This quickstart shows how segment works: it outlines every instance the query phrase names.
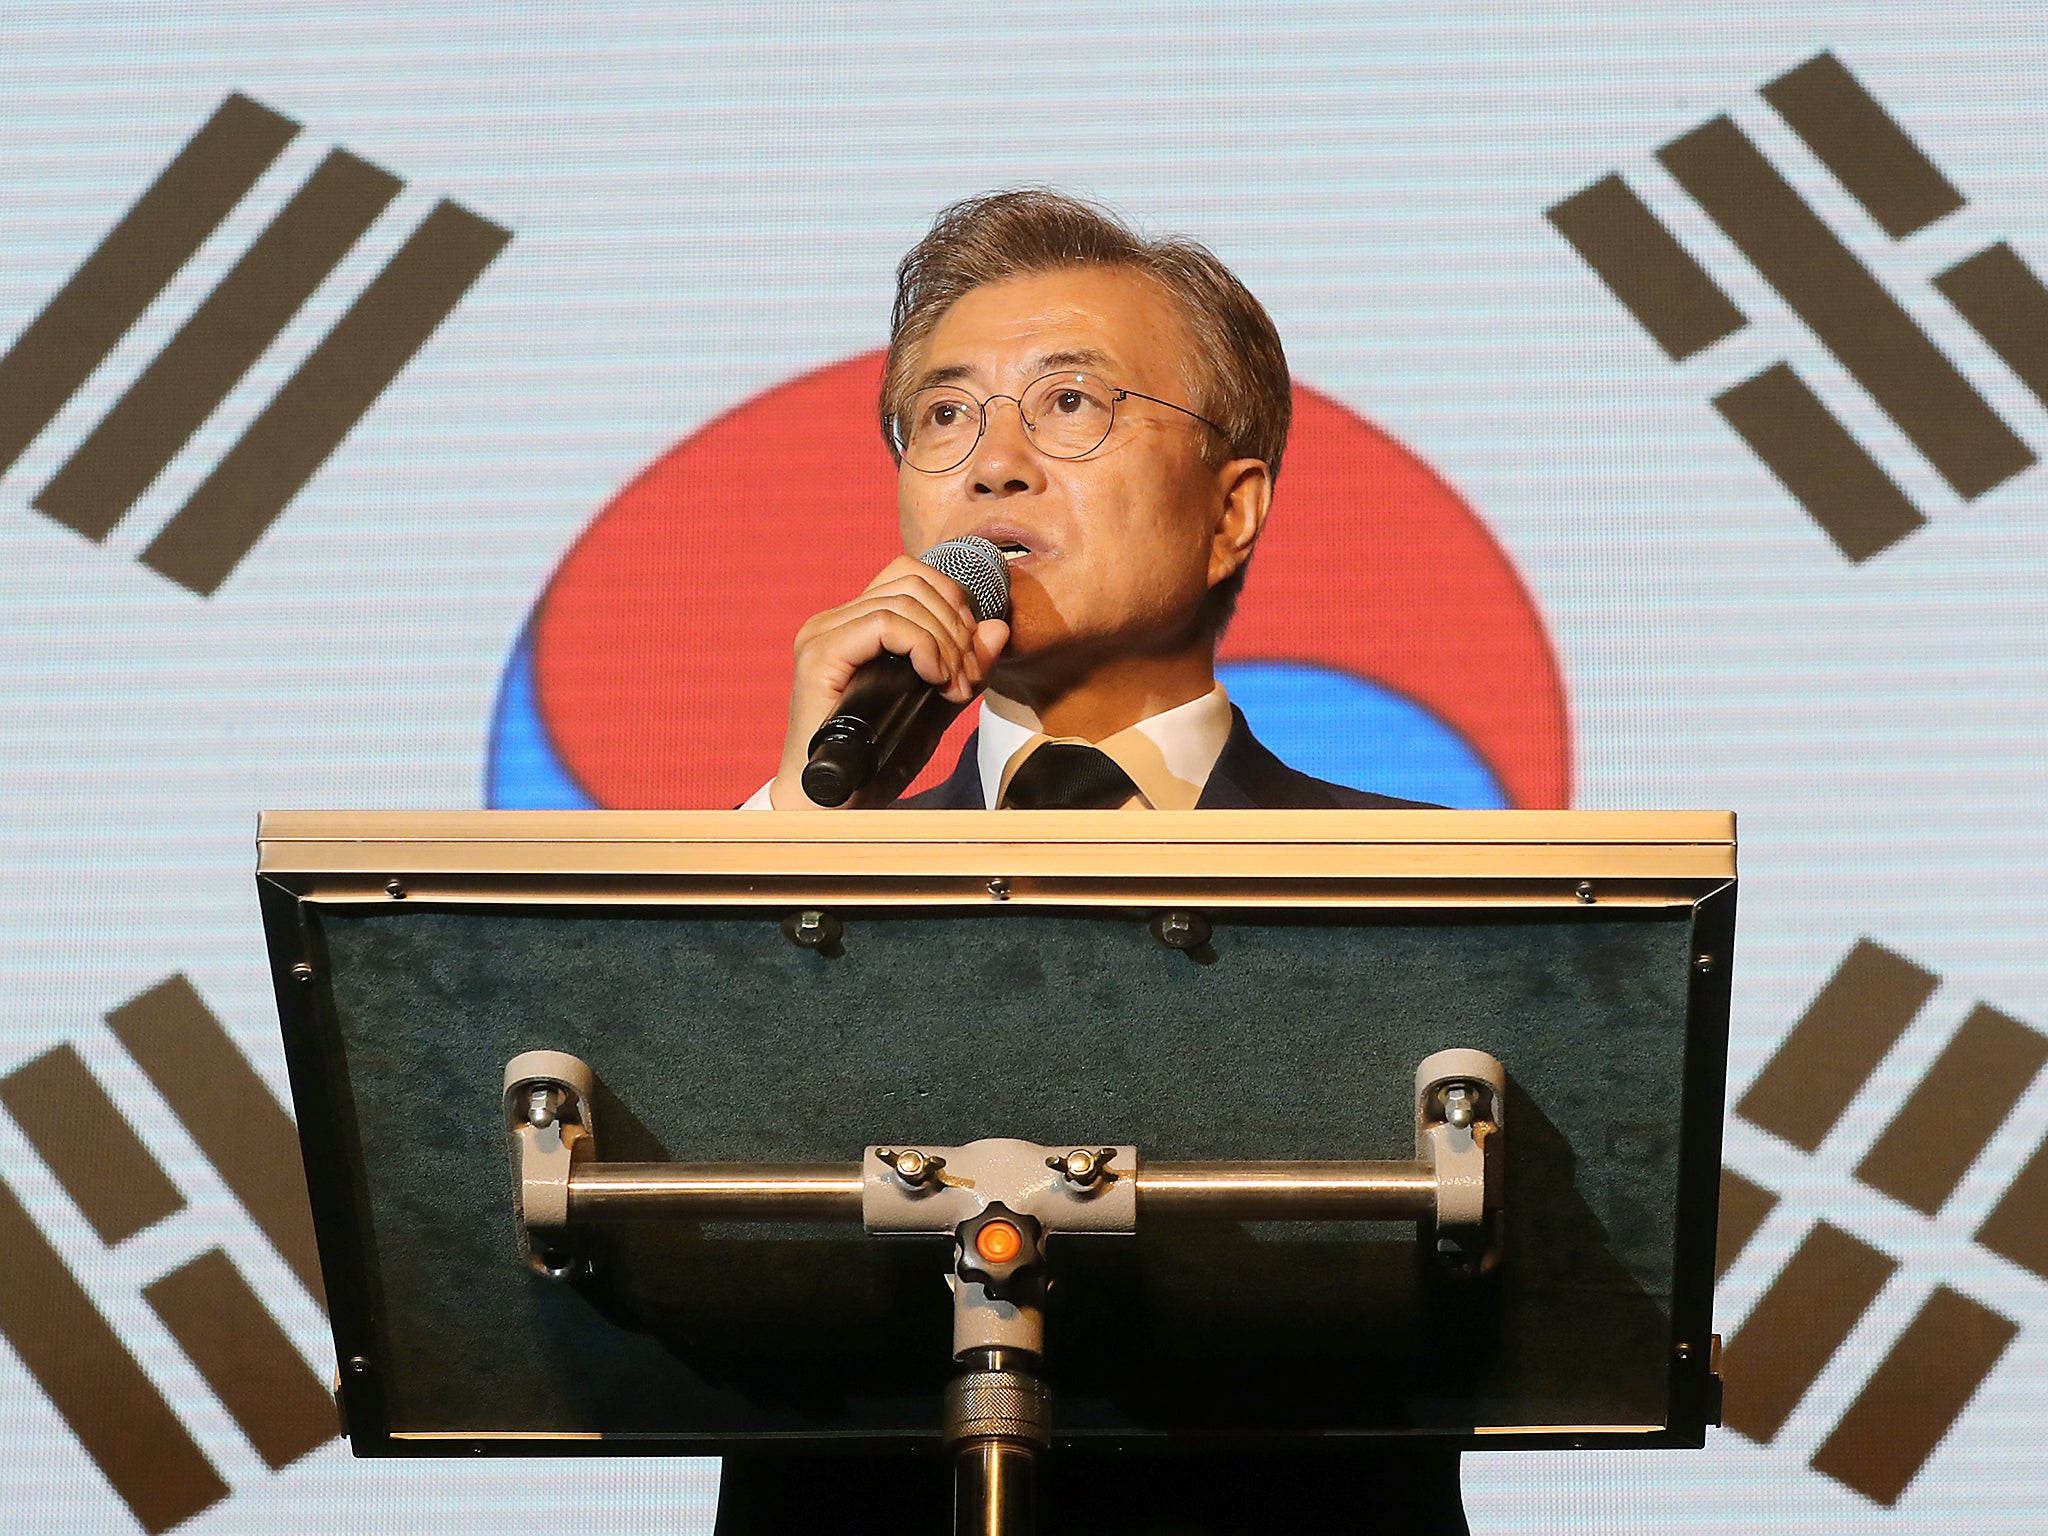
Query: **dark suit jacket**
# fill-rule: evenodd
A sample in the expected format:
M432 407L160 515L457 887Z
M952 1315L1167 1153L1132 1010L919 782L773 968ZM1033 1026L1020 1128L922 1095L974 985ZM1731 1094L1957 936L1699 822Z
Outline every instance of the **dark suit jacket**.
M1285 808L1434 809L1425 803L1379 795L1320 780L1289 767L1257 740L1240 710L1232 707L1232 729L1198 801L1197 809ZM891 809L984 809L977 734L969 737L953 770L943 782L921 793L894 801Z
M1066 1453L1051 1457L1046 1528L1071 1536L1366 1536L1464 1536L1468 1529L1462 1508L1456 1452L1372 1448L1332 1456L1219 1454L1196 1459L1097 1460ZM834 1536L942 1536L951 1528L950 1467L942 1462L770 1455L727 1459L721 1489L716 1536L784 1536L829 1529ZM1321 781L1287 766L1254 738L1242 713L1233 708L1233 727L1199 800L1197 809L1437 808ZM896 801L891 809L983 809L977 737L970 737L948 778L925 792Z

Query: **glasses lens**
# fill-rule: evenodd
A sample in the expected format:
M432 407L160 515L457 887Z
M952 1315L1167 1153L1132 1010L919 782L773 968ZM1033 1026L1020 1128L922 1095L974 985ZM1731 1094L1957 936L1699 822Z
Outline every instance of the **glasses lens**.
M969 456L980 432L980 407L974 398L957 389L936 386L913 393L897 417L896 430L899 450L910 467L931 473L954 468Z
M1086 373L1062 373L1045 376L1032 384L1022 397L1022 410L1038 448L1049 456L1061 458L1081 457L1099 447L1109 434L1114 415L1113 392L1101 379Z

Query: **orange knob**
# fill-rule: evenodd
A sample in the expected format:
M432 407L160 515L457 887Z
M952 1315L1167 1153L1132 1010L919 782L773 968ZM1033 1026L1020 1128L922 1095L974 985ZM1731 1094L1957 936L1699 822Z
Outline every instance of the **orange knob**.
M990 1263L1005 1264L1016 1258L1023 1248L1023 1237L1018 1228L1010 1223L998 1220L985 1223L975 1235L975 1247L980 1257Z

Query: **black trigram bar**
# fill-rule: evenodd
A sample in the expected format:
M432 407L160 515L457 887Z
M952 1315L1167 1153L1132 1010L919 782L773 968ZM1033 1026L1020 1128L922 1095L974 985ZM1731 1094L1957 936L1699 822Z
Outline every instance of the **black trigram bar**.
M1814 1468L1887 1507L1894 1504L1968 1405L2016 1333L2015 1323L1943 1285L1936 1289L1812 1459Z
M2048 290L2011 248L2002 242L1961 261L1933 279L1936 287L2037 397L2048 404Z
M0 1181L0 1253L6 1254L6 1282L0 1285L0 1331L144 1530L165 1532L225 1497L229 1489L5 1183Z
M92 539L103 540L265 350L403 186L398 179L344 151L331 152L34 500L37 509Z
M2048 1144L2042 1145L2033 1155L1976 1233L1976 1240L1988 1249L2048 1280Z
M1861 563L1916 531L1926 521L1898 487L1788 365L1780 363L1714 397L1717 410L1851 561Z
M1716 1279L1723 1277L1747 1244L1778 1204L1778 1197L1725 1167L1721 1172L1715 1264Z
M1728 1344L1723 1361L1726 1384L1725 1420L1728 1426L1761 1445L1773 1439L1898 1266L1894 1260L1823 1221L1807 1237Z
M116 1244L182 1209L185 1201L72 1047L63 1044L0 1079L0 1100L104 1243Z
M1610 175L1548 209L1547 216L1673 361L1684 360L1744 326L1746 318L1715 282L1679 244L1619 176Z
M1807 1152L1814 1150L1937 986L1937 977L1905 958L1865 939L1856 945L1737 1104L1739 1115Z
M339 1429L334 1401L225 1253L215 1248L144 1288L146 1299L261 1456L274 1471L285 1466L336 1437Z
M1761 88L1760 93L1892 239L1904 238L1965 205L1963 197L1885 110L1832 54L1824 52Z
M1856 1170L1859 1179L1926 1214L1933 1215L1949 1197L2011 1110L2014 1100L2048 1060L2048 1039L1995 1009L1980 1005L1969 1015Z
M243 1205L317 1301L324 1298L297 1133L289 1117L184 976L175 976L107 1015L108 1023Z
M432 212L144 552L143 562L196 593L212 594L425 342L510 238L507 230L444 200Z
M2035 457L1830 228L1815 214L1737 126L1724 115L1664 146L1658 157L1960 495L1972 500L2035 463Z
M238 94L229 96L22 334L0 363L0 474L10 467L297 134L297 124Z

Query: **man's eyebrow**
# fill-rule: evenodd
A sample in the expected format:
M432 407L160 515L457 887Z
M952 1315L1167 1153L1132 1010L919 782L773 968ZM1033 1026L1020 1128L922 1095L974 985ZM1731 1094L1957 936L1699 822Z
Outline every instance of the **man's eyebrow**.
M1112 362L1107 354L1093 347L1062 350L1040 356L1031 364L1034 378L1052 372L1076 369L1099 368ZM958 363L928 370L919 376L913 388L920 389L962 382L971 379L977 371L972 365Z
M1100 367L1110 362L1109 355L1093 348L1081 348L1060 351L1040 356L1034 364L1035 370L1041 373L1071 369Z
M964 381L972 376L975 370L967 364L954 364L943 367L928 370L919 376L914 388L920 389Z

